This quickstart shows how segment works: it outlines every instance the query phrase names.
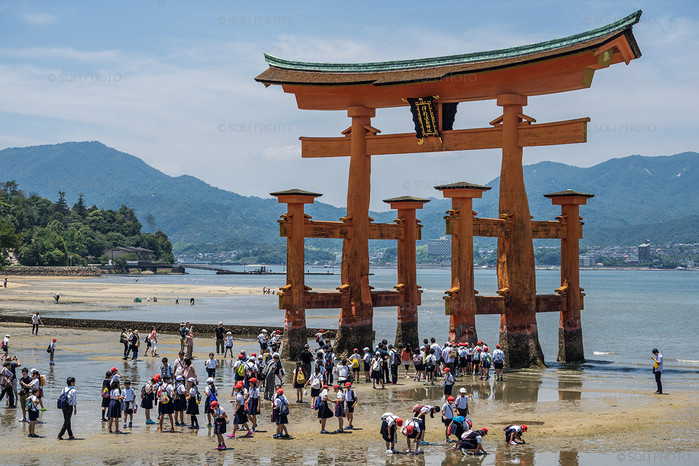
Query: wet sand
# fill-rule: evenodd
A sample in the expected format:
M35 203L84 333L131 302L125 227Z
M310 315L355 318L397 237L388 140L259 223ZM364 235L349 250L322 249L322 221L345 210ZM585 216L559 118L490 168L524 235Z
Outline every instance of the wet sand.
M401 367L398 385L374 391L369 383L354 385L360 401L355 414L355 431L349 434L320 435L318 420L308 404L294 404L295 392L287 378L285 393L292 403L289 428L293 440L273 440L274 427L269 421L269 403L263 404L259 432L252 438L226 441L231 451L214 452L215 436L205 427L198 431L178 427L176 433L157 433L157 426L145 426L142 409L135 416L134 428L121 435L108 434L106 423L100 423L100 384L106 369L116 365L127 380L131 379L138 394L143 381L157 371L162 355L174 360L180 342L176 335L161 335L158 344L160 357L141 357L135 362L121 360L122 349L117 332L42 327L39 336L30 335L30 325L0 324L0 334L12 334L10 354L18 356L23 366L37 368L46 375L45 406L37 432L42 439L27 438L28 425L16 421L22 411L0 407L0 464L106 463L165 464L235 463L332 464L476 464L615 464L622 461L644 461L648 464L695 464L699 457L695 439L699 428L699 404L696 391L674 391L664 396L653 395L654 384L650 375L636 383L620 383L613 378L560 369L506 372L504 382L481 381L469 376L456 381L455 391L464 386L472 398L471 415L475 426L487 426L490 431L483 445L491 454L484 458L465 457L444 444L443 428L438 418L428 419L426 440L437 445L423 446L423 456L387 455L378 431L382 412L391 411L406 419L415 403L441 404L442 388L406 380ZM54 405L67 376L76 376L79 403L73 426L77 441L56 441L63 417ZM228 409L232 382L232 359L227 358L216 373L220 399ZM526 423L531 427L524 437L528 444L512 447L505 445L501 428L510 423ZM195 364L200 380L206 379L203 362L215 342L209 337L195 340ZM45 348L52 337L58 338L55 367L50 368ZM236 340L234 350L246 349L250 353L258 349L255 341ZM326 427L331 431L337 428L337 418L330 418ZM398 449L405 450L405 438L399 435ZM202 413L198 420L203 427L207 421ZM291 373L291 364L285 363L286 372Z
M175 303L175 299L179 299L181 304L187 304L190 298L200 299L210 297L218 297L231 295L260 294L261 287L238 287L180 284L155 284L136 276L131 280L118 283L110 282L101 283L95 279L87 279L80 277L9 277L7 288L0 288L0 310L15 312L30 312L41 311L48 308L52 311L71 310L69 311L112 308L124 308L132 306L134 297L140 297L144 304L155 306ZM54 303L53 297L56 293L60 294L59 303ZM157 297L157 302L148 302L147 297Z

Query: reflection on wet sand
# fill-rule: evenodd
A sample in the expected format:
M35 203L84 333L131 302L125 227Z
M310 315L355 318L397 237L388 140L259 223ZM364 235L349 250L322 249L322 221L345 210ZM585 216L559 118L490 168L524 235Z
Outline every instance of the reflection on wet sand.
M558 392L560 401L580 401L582 398L582 380L580 375L564 378L564 376L559 377L558 382Z

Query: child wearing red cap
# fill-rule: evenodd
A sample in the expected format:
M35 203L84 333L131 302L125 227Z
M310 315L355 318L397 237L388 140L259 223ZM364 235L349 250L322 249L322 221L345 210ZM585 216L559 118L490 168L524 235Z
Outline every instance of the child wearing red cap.
M226 425L229 421L229 417L223 408L219 406L219 404L217 400L212 401L210 406L212 414L214 418L214 433L216 434L218 443L216 450L226 450L224 435L226 432Z
M484 449L482 445L482 437L488 434L488 429L484 427L477 430L470 430L464 433L461 438L461 442L458 447L468 454L478 455L481 454L486 455L488 454Z
M406 453L412 453L411 446L411 440L415 440L415 447L414 454L420 454L419 446L421 430L419 421L416 417L407 422L401 431L402 434L406 436L407 446L408 448Z
M492 355L493 362L493 366L495 370L495 381L501 381L503 380L502 376L503 372L505 353L500 349L500 344L496 344L496 348Z
M252 425L251 429L254 433L257 426L257 416L260 411L260 390L257 384L258 380L254 377L251 377L248 381L249 384L247 400L248 410L249 416L251 420Z
M288 422L289 406L288 400L284 395L283 389L279 388L276 392L276 396L274 402L274 409L276 412L275 420L276 426L276 433L272 438L281 439L290 439L291 437L288 433L287 426Z
M446 442L449 443L449 426L453 420L455 409L455 398L452 396L448 396L441 410L442 421L445 426L445 434Z
M345 390L346 415L348 424L345 430L350 430L354 429L353 425L354 409L357 404L358 400L356 393L352 388L352 382L345 382Z
M53 338L50 344L48 345L47 350L50 356L50 365L54 365L54 361L55 347L57 339Z
M389 412L386 412L381 417L382 423L380 432L386 444L386 453L397 453L395 448L396 434L396 427L402 427L403 423L402 419Z
M234 425L232 433L227 437L230 438L235 439L235 435L236 431L244 429L248 432L242 438L250 437L254 434L248 427L248 419L245 408L245 404L244 387L242 382L238 382L235 386L236 394L235 399L230 401L235 404L235 411L233 423Z
M326 429L326 425L327 419L333 417L333 413L328 406L329 401L328 398L328 393L329 385L323 385L323 388L319 396L320 401L318 408L318 417L321 423L321 434L329 434Z
M452 390L455 380L450 368L446 366L443 370L444 376L444 380L443 384L444 388L444 394L446 398L452 395Z
M508 444L512 446L516 445L519 443L524 444L526 443L522 437L522 434L528 430L528 426L523 424L521 425L509 425L503 429L505 433L505 439ZM518 439L521 442L517 442Z
M333 388L336 394L336 399L332 401L335 403L335 407L334 414L338 421L338 428L334 433L344 433L343 425L344 421L345 413L345 394L342 387L339 385L335 385Z

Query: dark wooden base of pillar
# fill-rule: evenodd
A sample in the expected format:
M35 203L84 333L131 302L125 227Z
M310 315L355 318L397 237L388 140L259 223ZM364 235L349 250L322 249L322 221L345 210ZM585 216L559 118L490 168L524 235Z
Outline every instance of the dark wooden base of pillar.
M580 364L585 362L583 346L583 342L582 329L566 330L559 327L559 348L557 361L561 363L570 364Z
M474 346L478 341L478 339L476 330L475 325L470 325L466 323L457 324L453 322L450 325L449 337L449 341L460 343L468 343Z
M524 332L512 333L501 330L499 339L499 343L506 356L506 366L513 369L524 368L546 367L543 352L540 346L538 338L538 332L522 333Z
M373 349L373 325L371 323L363 325L340 325L337 332L335 341L333 348L336 355L344 356L348 356L353 353L354 348L359 349L361 354L362 348L367 347Z
M414 352L419 347L418 322L401 322L399 321L397 325L397 330L394 344L395 348L401 350L409 344Z
M304 349L304 345L308 343L306 326L304 326L295 328L285 329L282 339L282 349L281 358L289 360L297 360L299 353Z

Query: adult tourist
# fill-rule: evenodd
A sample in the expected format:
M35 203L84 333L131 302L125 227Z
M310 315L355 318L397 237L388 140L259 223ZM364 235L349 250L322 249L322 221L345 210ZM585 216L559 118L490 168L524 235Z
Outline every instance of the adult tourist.
M75 439L71 426L71 419L74 414L77 415L77 396L75 386L76 381L74 377L67 377L66 386L59 397L59 401L65 393L65 400L62 409L64 421L61 429L58 434L57 439L59 440L63 440L63 435L67 432L70 440Z
M186 352L186 357L190 359L194 358L193 357L194 337L193 329L191 328L190 328L185 338Z
M9 333L8 335L7 333L0 344L0 348L1 348L3 352L3 356L2 359L7 359L9 351L10 337Z
M189 331L189 323L181 322L179 327L180 341L180 351L184 351L186 336Z
M10 369L11 362L8 360L3 363L3 367L0 370L0 401L7 395L9 402L8 407L12 408L16 408L14 397L14 393L13 389L12 382L13 375Z
M140 345L139 331L135 328L131 334L130 334L128 339L129 343L129 349L132 354L132 361L137 360L138 354L138 349Z
M215 332L214 339L215 337L216 355L224 354L224 338L226 333L223 326L223 322L219 322L217 327L215 328Z
M22 408L22 416L19 420L19 422L28 422L27 417L26 408L27 400L31 393L31 384L32 380L29 374L29 369L25 367L21 371L22 375L19 379L19 383L20 387L19 394L20 407Z
M656 394L663 394L662 388L661 377L663 369L663 356L659 352L657 348L654 348L652 351L653 356L650 358L654 361L653 366L653 371L655 378L657 389Z
M40 314L38 310L33 316L32 314L32 334L38 335L38 330L41 323Z
M303 350L299 354L299 358L301 365L307 380L311 376L311 363L313 359L313 355L309 348L309 345L306 343Z
M129 338L129 333L126 328L122 328L121 334L120 337L120 343L122 343L124 347L123 356L123 360L127 359L128 355L129 347L128 336Z

